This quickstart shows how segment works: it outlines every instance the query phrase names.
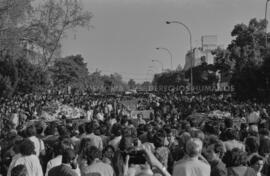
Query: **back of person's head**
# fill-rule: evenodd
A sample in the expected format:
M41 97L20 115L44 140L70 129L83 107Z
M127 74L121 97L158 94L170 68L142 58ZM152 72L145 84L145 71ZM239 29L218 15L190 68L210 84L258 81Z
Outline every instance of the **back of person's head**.
M200 141L204 141L205 137L205 136L203 132L203 131L197 129L195 130L191 130L190 133L192 138L198 138L202 140Z
M88 122L85 127L86 133L89 134L93 133L95 130L94 126L94 122Z
M28 176L27 169L25 166L26 165L19 165L15 166L14 168L12 168L11 172L11 176Z
M45 124L44 125L45 121L44 123L41 122L35 125L36 131L36 133L40 135L43 131L44 128L43 128Z
M79 125L78 129L80 134L84 134L85 132L85 124L80 124L82 125Z
M84 152L83 157L85 157L86 161L87 161L88 165L91 165L93 161L97 159L101 159L102 157L102 153L98 148L94 146L90 146L89 148L88 146Z
M237 167L243 165L247 164L246 163L247 155L245 152L238 148L235 148L230 151L227 151L224 156L223 159L223 161L226 165L226 167Z
M261 156L265 156L270 153L270 139L268 138L261 138L260 140L259 153Z
M75 151L72 149L68 148L62 152L62 162L63 164L67 164L72 163L70 162L76 158L76 156Z
M209 138L208 139L207 141L209 142L205 145L209 146L211 145L215 146L213 148L215 153L219 154L219 158L222 159L224 155L225 152L223 143L222 142L222 141L215 136L213 136Z
M83 152L87 147L92 145L92 142L90 138L83 138L81 141L80 146L79 153Z
M191 138L188 142L187 140L186 147L186 154L190 157L195 157L200 155L203 147L203 145L202 141L198 138Z
M63 137L70 137L70 136L69 132L65 126L61 125L60 125L57 127L59 135Z
M246 147L246 151L249 153L254 153L258 152L259 145L256 138L252 136L248 137L247 136L245 143Z
M119 149L122 151L126 151L130 150L134 148L134 139L131 137L123 137L120 141L119 145Z
M227 118L224 120L225 128L232 128L233 126L233 120L231 118Z
M111 132L114 136L121 136L122 134L122 129L121 124L117 123L113 125Z
M163 130L159 130L159 132L158 130L156 134L155 134L153 139L154 145L156 148L161 147L164 145L164 140L166 136L166 132Z
M60 145L55 146L57 147L56 150L58 155L62 155L63 151L65 151L67 149L72 149L73 148L71 140L68 138L63 138L63 140L62 138L59 144Z
M35 136L37 134L36 129L34 125L32 125L26 128L26 136L28 137Z
M231 140L236 139L237 138L236 131L233 129L227 129L225 133L226 139Z
M24 156L28 156L34 154L35 154L35 147L33 142L28 139L25 139L21 142L20 147L20 153Z
M204 132L211 135L211 134L214 135L219 135L219 133L220 125L218 123L212 122L206 122L204 128Z
M264 158L258 155L254 155L250 160L249 162L250 166L254 165L259 161L264 161Z

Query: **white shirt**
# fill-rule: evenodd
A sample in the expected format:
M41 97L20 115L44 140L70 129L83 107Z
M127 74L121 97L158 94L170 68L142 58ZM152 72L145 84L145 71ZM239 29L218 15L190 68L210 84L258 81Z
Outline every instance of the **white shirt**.
M37 156L39 157L41 151L45 150L45 146L43 141L40 139L39 139L35 136L30 136L32 137L27 138L34 143L36 155Z
M186 158L188 159L183 159L177 162L174 167L173 172L173 176L210 176L211 169L209 165L201 161L196 158Z
M12 160L10 164L8 169L7 176L11 176L11 171L14 167L16 161L21 157L23 156L19 153L19 154L14 155L12 158Z
M47 164L45 176L48 176L49 171L53 168L62 164L62 155L58 155L58 156L50 160ZM81 176L79 167L78 167L72 171L76 172L78 176Z
M35 155L31 155L29 156L23 156L18 159L14 162L14 166L13 168L17 166L18 165L25 165L25 166L27 170L28 175L31 176L43 176L43 173L41 165L39 160L37 156Z

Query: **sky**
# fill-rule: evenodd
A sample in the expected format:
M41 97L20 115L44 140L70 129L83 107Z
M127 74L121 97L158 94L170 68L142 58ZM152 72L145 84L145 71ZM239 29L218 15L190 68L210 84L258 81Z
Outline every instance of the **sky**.
M236 24L243 23L248 24L249 20L253 18L263 19L264 17L266 0L81 0L85 10L90 11L94 15L90 22L93 27L86 29L77 29L76 33L72 32L68 33L68 37L63 40L62 56L81 54L87 63L90 74L98 69L104 74L120 73L125 81L133 79L137 82L141 82L152 79L154 73L161 73L161 65L151 60L158 60L163 63L165 69L170 68L170 55L164 50L156 50L156 47L165 47L171 51L173 58L173 66L174 70L180 63L184 68L185 60L185 55L190 47L188 33L183 26L176 24L166 24L165 21L179 21L187 25L191 30L193 47L197 47L201 46L201 36L206 35L217 35L218 39L218 45L226 46L231 42L232 38L230 34L233 28ZM268 16L270 19L270 11Z

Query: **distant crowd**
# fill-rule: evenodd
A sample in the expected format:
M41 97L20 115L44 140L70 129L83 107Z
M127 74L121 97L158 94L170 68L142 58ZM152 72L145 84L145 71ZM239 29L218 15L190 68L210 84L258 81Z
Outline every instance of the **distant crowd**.
M270 108L268 104L258 103L254 101L242 102L235 100L230 94L224 95L186 95L167 93L124 95L98 95L86 94L80 95L43 93L45 94L36 94L18 95L8 99L0 98L0 175L5 176L108 176L226 176L270 176ZM78 119L75 119L61 115L51 122L40 118L44 107L57 101L70 106L79 108L84 110L85 114ZM135 117L130 114L135 110L152 112L147 117L142 113L137 113ZM128 100L135 103L132 108L125 104Z

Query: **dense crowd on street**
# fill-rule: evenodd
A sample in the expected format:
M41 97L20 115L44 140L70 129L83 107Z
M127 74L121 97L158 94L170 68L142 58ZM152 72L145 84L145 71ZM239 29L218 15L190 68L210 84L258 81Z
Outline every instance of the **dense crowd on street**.
M269 104L259 103L254 100L242 102L234 99L230 94L212 95L184 95L173 93L161 93L129 95L101 95L83 94L79 95L69 94L56 94L47 93L43 94L37 94L17 95L11 98L0 98L0 105L0 175L6 176L172 176L270 176L270 119L269 114L270 108ZM43 107L56 101L74 107L83 109L86 113L78 119L69 118L63 115L52 121L47 121L39 117ZM138 113L135 118L131 116L131 109L123 104L123 101L136 100L136 111L152 111L148 118L142 113Z

